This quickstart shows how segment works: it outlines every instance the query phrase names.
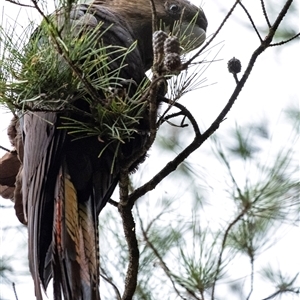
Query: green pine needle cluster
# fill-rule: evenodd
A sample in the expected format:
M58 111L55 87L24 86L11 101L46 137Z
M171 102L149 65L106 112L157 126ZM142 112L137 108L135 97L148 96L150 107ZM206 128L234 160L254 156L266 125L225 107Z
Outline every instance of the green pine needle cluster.
M76 138L94 135L98 135L100 139L115 140L122 142L129 139L136 130L137 124L145 111L145 101L140 101L141 95L149 85L149 81L144 81L138 88L134 96L129 97L131 82L126 91L122 88L121 83L124 79L120 77L120 72L125 66L125 57L136 48L136 42L129 48L107 45L102 45L101 38L106 31L101 29L103 24L99 23L97 27L92 30L81 29L75 28L76 24L64 24L63 30L56 25L57 21L49 16L36 30L32 24L18 36L15 34L16 27L8 29L0 28L0 44L2 45L0 63L0 104L6 106L14 113L24 113L28 111L49 111L62 112L65 117L62 128L67 129L69 133L76 134ZM85 101L90 111L74 105L75 101L80 99ZM122 62L117 70L110 67L116 60ZM79 122L77 117L73 119L74 113L83 117ZM115 58L111 59L112 54Z
M0 104L8 108L16 115L21 115L29 111L33 112L44 111L61 113L62 124L60 128L68 131L75 139L93 136L97 136L100 141L106 141L107 145L117 141L116 149L123 143L133 138L140 120L145 117L147 102L151 82L146 78L137 88L135 82L128 82L126 91L122 86L121 82L129 81L120 77L121 71L126 66L125 62L128 54L136 48L136 41L129 48L102 44L101 38L109 28L103 30L101 21L94 29L89 28L70 20L71 7L74 1L66 2L58 13L48 16L42 14L43 22L38 27L31 23L21 34L16 33L19 28L17 24L9 28L0 27ZM170 99L176 101L188 91L197 87L202 83L198 75L188 76L186 69L177 76L165 75L170 83ZM197 14L183 33L181 29L181 19L176 23L171 34L179 38L182 49L182 58L184 62L187 53L198 46L203 37L195 37L192 32L197 18ZM119 68L111 67L118 60ZM136 90L134 96L130 92L131 88ZM79 100L85 104L78 105Z
M189 24L188 24L183 31L182 26L182 21L181 19L175 22L175 23L172 29L171 36L176 36L180 39L179 40L181 46L182 54L185 54L191 51L199 46L200 43L201 45L204 37L202 36L195 36L193 33L194 28L196 25L197 18L199 13L197 13L191 20Z

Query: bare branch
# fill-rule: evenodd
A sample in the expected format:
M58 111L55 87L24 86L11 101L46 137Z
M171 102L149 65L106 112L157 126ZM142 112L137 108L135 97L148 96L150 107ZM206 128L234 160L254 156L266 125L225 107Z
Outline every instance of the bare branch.
M263 14L266 20L267 24L270 29L271 25L271 24L268 17L265 6L264 1L265 0L261 0L261 4L263 12Z
M254 22L250 14L244 5L239 1L239 4L243 9L251 23L252 26L256 33L259 38L260 42L262 42L262 39L257 28L256 27Z
M254 257L252 253L250 256L251 272L251 284L250 291L246 299L247 300L249 300L253 292L254 286Z
M12 151L0 145L0 149L1 149L7 152L11 152Z
M133 296L136 289L139 264L139 252L137 240L136 235L136 231L135 224L132 213L132 205L129 203L124 204L121 200L118 209L122 219L123 226L125 238L128 246L128 252L129 258L125 281L125 285L124 292L122 296L122 300L131 300Z
M103 268L101 268L101 271L103 274L100 273L100 275L105 281L111 285L115 292L117 299L118 300L122 300L121 295L117 287L113 282L111 277L108 276Z
M183 162L186 158L202 144L200 131L198 125L196 121L192 115L185 107L178 103L174 103L173 105L181 109L191 122L195 133L195 137L191 144L184 149L175 159L167 163L164 168L149 181L142 186L138 188L132 193L129 196L129 201L133 203L147 192L153 189L167 176L177 168L179 164ZM171 103L169 99L165 99L165 102Z
M300 290L287 289L281 290L281 289L277 291L271 295L261 300L269 300L274 298L279 295L287 292L292 293L298 295L300 294Z
M192 125L196 136L201 136L201 133L197 122L193 116L182 104L175 102L175 103L169 99L165 98L163 98L162 101L180 109L180 113L189 119ZM174 115L175 117L175 114Z
M299 33L295 35L289 39L287 39L287 40L276 43L270 44L270 47L278 46L282 46L284 44L288 43L293 40L299 37L300 37L300 33Z
M16 300L18 300L18 295L17 295L15 283L13 282L12 284L15 297Z
M269 33L265 40L267 43L270 39L269 45L270 44L279 26L286 14L289 8L293 1L294 0L287 0L284 6L281 11L278 15L274 23L270 28Z
M119 203L116 201L112 199L109 199L108 202L109 203L112 205L116 207L118 207Z
M220 252L217 264L216 273L213 284L212 289L211 296L211 300L215 300L214 296L216 283L218 279L219 272L221 267L223 254L225 249L225 245L227 240L227 238L232 227L244 216L248 209L246 208L244 208L238 215L228 226L226 230L223 238Z

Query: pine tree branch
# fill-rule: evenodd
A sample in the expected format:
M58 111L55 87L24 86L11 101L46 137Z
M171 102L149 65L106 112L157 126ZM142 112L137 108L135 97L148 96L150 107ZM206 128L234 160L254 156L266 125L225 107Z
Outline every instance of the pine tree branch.
M80 68L74 65L74 64L70 58L68 53L65 49L60 43L63 39L61 35L58 31L56 26L54 26L53 22L50 21L48 17L44 14L43 10L39 7L38 2L37 0L31 0L33 4L35 9L38 11L45 21L46 23L49 27L49 35L51 39L55 45L57 50L57 53L61 55L67 63L77 77L82 83L85 87L92 99L98 99L96 90L93 88L84 75L84 74Z
M290 38L286 40L279 42L270 44L270 47L281 46L287 43L288 43L293 40L300 37L300 33L297 33L297 34Z
M227 227L222 240L221 248L217 264L216 273L213 283L211 295L211 300L214 300L215 298L215 290L216 284L220 270L222 262L223 255L225 248L226 242L230 231L237 222L245 215L248 210L248 208L244 208L231 223Z
M150 240L144 228L143 222L141 216L140 216L138 208L137 209L137 213L139 220L144 240L148 246L153 252L159 261L159 264L171 282L174 289L176 293L181 299L185 300L186 298L183 297L180 292L177 288L176 286L176 282L184 288L193 298L197 300L201 300L193 291L189 289L185 286L179 283L174 281L173 278L171 270L168 267L159 253L159 252Z
M139 264L139 250L137 241L136 234L135 222L133 217L132 210L133 205L128 202L129 173L128 168L121 168L120 173L119 188L120 186L120 201L118 206L118 210L122 220L123 228L125 237L128 247L128 263L125 280L125 286L124 291L122 296L122 300L131 300L133 296L136 289Z
M254 288L254 257L251 253L250 257L251 271L251 285L249 293L246 299L247 300L249 300L253 292Z
M0 149L1 149L7 152L11 152L11 150L9 150L9 149L4 147L0 145Z
M299 295L300 293L300 289L298 290L296 290L288 288L286 289L280 289L271 295L267 297L262 299L263 300L269 300L273 299L279 295L280 295L284 293L292 293L296 295Z
M18 294L17 296L16 286L14 282L12 284L15 297L16 300L18 300Z

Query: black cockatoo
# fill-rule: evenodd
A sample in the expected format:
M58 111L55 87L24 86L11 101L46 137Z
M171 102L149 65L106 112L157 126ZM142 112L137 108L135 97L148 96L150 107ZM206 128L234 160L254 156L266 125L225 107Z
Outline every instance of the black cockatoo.
M110 198L118 182L119 177L118 158L112 144L96 136L81 138L77 138L69 134L67 129L62 128L65 116L70 117L70 113L62 110L58 112L44 111L27 112L21 116L19 120L14 120L10 128L10 137L17 150L21 164L19 173L16 177L14 197L16 204L15 208L19 219L28 226L29 256L30 271L34 280L36 297L42 300L41 285L46 289L51 278L53 278L55 299L61 299L61 293L65 300L84 300L99 299L99 260L97 219L100 212ZM96 40L93 47L109 45L128 48L137 40L137 46L124 57L119 75L120 80L119 84L130 97L145 78L145 72L152 66L153 60L152 38L153 16L150 0L96 0L90 3L74 5L68 13L63 9L56 11L50 17L63 38L68 34L78 36L92 32ZM200 37L198 45L204 40L207 26L207 20L202 10L185 0L154 0L157 25L164 24L164 31L172 30L175 21L181 20L181 26L186 27L196 15L195 23L192 29L194 36ZM124 156L132 154L143 145L148 124L141 119L133 136L123 144L120 150ZM77 99L73 104L78 110L87 112L87 116L73 112L71 118L86 121L93 106L90 102ZM120 61L113 49L108 55L112 61L109 65L109 71L120 68ZM97 97L106 105L110 105L102 90L97 90ZM102 22L98 35L92 31ZM12 160L16 162L16 153L11 153ZM64 27L67 23L72 25L70 31ZM69 22L65 22L65 17L69 17ZM80 61L75 64L80 69ZM145 116L147 113L147 106L145 106ZM80 95L85 98L90 95ZM41 45L45 42L41 40Z

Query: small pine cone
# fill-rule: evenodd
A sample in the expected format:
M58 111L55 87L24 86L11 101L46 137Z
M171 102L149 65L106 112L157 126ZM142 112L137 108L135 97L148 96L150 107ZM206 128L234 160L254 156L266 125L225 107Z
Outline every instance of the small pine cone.
M154 59L155 61L155 57L159 55L162 55L164 50L164 43L168 36L164 31L159 30L154 32L152 38L153 47Z
M179 55L181 51L180 48L180 43L177 37L176 36L172 36L167 38L164 43L164 51L165 55L169 54L170 53L175 53Z
M231 73L236 74L240 72L241 70L241 64L240 60L239 60L234 57L228 61L228 71Z
M165 68L170 72L174 72L179 70L181 66L181 62L180 55L176 53L168 53L165 55L164 64Z

